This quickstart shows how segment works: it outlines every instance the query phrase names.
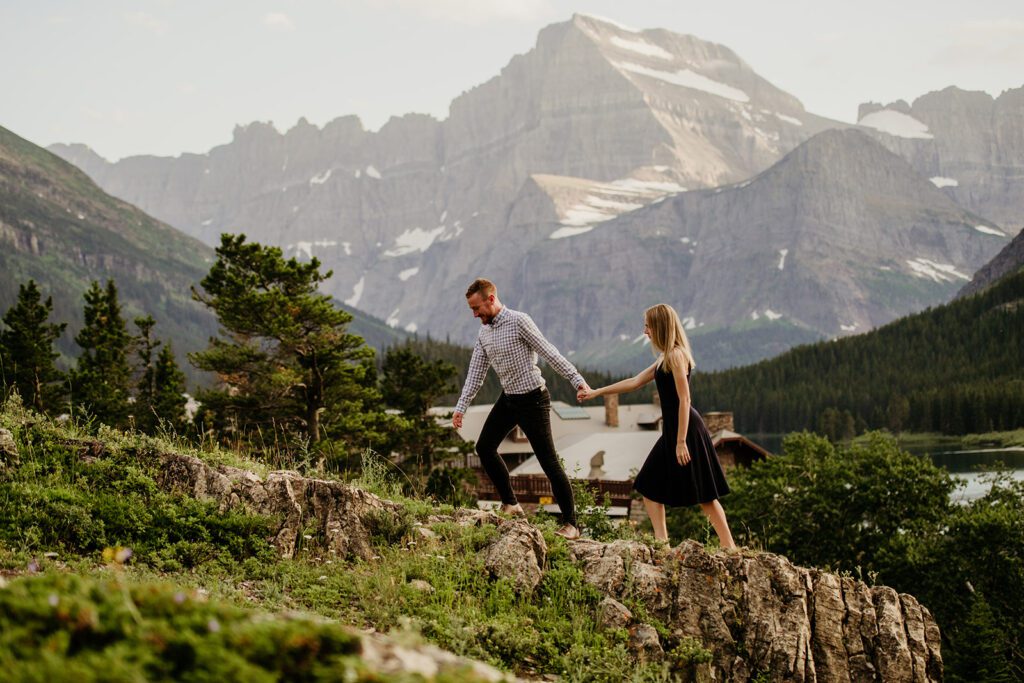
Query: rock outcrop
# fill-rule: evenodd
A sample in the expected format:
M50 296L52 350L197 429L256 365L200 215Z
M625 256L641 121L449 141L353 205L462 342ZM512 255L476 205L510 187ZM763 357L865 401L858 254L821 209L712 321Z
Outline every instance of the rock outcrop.
M0 428L0 468L10 467L16 465L19 461L19 455L16 443L10 430Z
M607 544L583 540L569 544L589 583L614 598L638 600L672 629L674 638L694 638L712 651L714 680L746 681L766 671L772 680L813 681L939 681L943 677L939 630L929 611L911 596L883 586L870 587L858 580L795 566L783 557L767 553L727 552L708 553L701 544L691 541L656 551L641 543L621 541Z
M376 634L361 634L361 658L369 670L379 675L390 676L411 677L415 680L426 680L465 681L474 683L503 682L513 683L519 679L480 662L457 656L438 647L427 644L410 645L397 643L394 639Z
M798 566L775 554L745 551L708 552L701 544L688 540L675 547L653 548L641 542L621 540L608 543L582 539L568 542L571 556L582 572L584 579L606 597L597 608L601 628L628 628L628 645L639 661L656 660L681 642L697 642L711 653L711 662L701 665L701 680L748 681L765 674L773 681L875 681L915 683L943 680L939 629L931 613L912 596L852 579ZM225 509L236 505L278 519L273 542L284 557L294 556L305 528L316 526L319 542L342 557L374 558L371 541L374 527L390 516L394 524L401 520L401 506L341 482L309 478L290 471L270 472L264 480L249 471L223 465L214 466L190 455L161 452L141 452L137 454L155 464L161 487L215 503ZM542 533L523 519L505 519L489 511L459 510L452 515L434 515L430 520L465 525L495 525L496 537L481 551L485 565L494 577L508 578L520 592L530 593L542 579L548 551ZM469 663L428 648L412 652L370 643L367 650L387 668L402 660L413 661L430 675ZM658 619L670 632L667 639L650 624L635 619L624 603L642 605L644 613ZM106 451L87 440L76 444L84 458L101 457ZM483 669L470 669L485 680L499 680ZM429 583L415 589L431 591Z
M324 548L340 557L373 558L371 536L382 515L397 517L402 507L397 504L341 482L304 477L294 471L274 471L262 480L250 471L227 466L214 467L195 457L176 453L158 453L153 455L159 466L158 482L165 488L203 500L213 500L223 509L239 506L258 514L273 516L279 522L272 541L284 557L292 557L303 541L304 529L315 524Z

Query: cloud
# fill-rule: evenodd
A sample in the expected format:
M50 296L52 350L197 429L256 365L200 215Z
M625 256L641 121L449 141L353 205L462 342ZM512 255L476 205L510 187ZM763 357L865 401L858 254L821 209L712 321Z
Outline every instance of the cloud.
M264 25L274 30L285 31L291 31L295 29L294 24L291 19L287 14L279 12L270 12L264 15L262 22Z
M195 93L197 88L194 83L190 82L180 82L177 86L178 92L185 95L190 95Z
M168 23L146 12L137 11L126 14L124 18L130 24L158 34L163 34L168 29Z
M550 19L557 16L553 0L364 0L367 4L378 7L395 8L405 11L412 11L430 18L468 25L479 25L496 21L508 21L527 22Z
M963 22L952 27L947 45L936 52L931 59L932 63L943 66L981 66L1024 64L1024 21L1012 19L1000 19Z
M106 109L99 109L87 106L81 106L79 109L82 114L93 121L120 126L126 123L130 117L126 111L118 107Z

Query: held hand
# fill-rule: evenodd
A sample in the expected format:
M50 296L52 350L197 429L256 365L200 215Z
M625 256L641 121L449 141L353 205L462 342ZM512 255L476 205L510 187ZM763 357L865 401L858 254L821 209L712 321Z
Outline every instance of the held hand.
M685 442L676 444L676 455L677 461L681 466L685 466L689 464L691 457Z
M578 390L577 395L577 401L582 402L594 398L595 394L594 390L589 387L585 382Z
M455 412L452 417L452 424L455 429L461 429L463 424L463 413Z

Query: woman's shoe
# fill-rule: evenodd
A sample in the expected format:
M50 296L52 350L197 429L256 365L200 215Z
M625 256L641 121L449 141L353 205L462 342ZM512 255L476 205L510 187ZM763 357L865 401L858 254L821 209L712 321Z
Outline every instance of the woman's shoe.
M580 538L581 534L578 528L570 524L567 524L554 532L567 540L575 540Z

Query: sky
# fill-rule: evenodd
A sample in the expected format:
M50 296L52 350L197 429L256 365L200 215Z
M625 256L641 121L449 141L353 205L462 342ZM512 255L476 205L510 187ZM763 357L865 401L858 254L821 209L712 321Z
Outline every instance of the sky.
M392 116L415 112L446 118L451 99L498 74L514 55L530 51L541 28L581 12L606 17L636 28L662 28L727 45L770 82L800 99L808 111L843 121L855 121L860 102L906 100L953 85L998 96L1003 90L1024 86L1024 3L1020 0L845 0L717 0L276 0L0 0L0 125L36 143L83 142L111 161L134 154L174 155L202 151L230 142L235 125L270 120L283 133L302 117L319 126L339 116L357 114L367 129L376 130Z

